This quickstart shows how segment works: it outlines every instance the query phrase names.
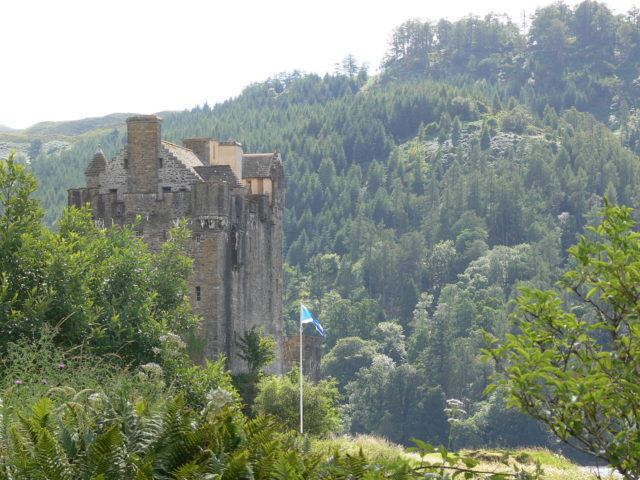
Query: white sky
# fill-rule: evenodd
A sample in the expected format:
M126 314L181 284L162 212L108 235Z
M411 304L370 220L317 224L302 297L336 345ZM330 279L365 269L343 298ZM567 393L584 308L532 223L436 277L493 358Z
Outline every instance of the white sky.
M164 110L184 110L207 101L211 105L239 94L244 87L284 71L300 70L322 74L333 71L335 64L351 52L360 63L369 62L371 72L375 72L386 49L386 42L393 28L409 18L456 20L471 13L482 16L490 12L505 13L521 24L523 11L530 15L551 1L531 0L440 1L412 0L324 0L312 2L301 0L111 0L1 0L0 7L0 123L15 128L24 128L40 121L76 119L118 112L152 113ZM633 0L613 0L605 3L616 13L624 13L634 4Z

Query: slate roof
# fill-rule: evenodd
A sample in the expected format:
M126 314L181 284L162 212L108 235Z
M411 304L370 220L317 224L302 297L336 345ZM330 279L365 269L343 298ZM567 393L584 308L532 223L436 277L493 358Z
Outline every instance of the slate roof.
M95 176L102 172L106 170L106 159L101 149L98 149L94 155L91 161L85 170L85 174L89 176Z
M217 180L235 187L240 187L242 185L233 172L230 166L226 165L214 165L212 166L201 166L195 168L196 172L202 177L204 181Z
M170 153L176 157L178 161L188 168L194 171L198 167L204 166L198 157L192 151L184 147L166 141L162 141L162 146L166 148Z
M243 178L262 178L271 177L270 173L275 154L271 153L267 154L243 154L243 163L242 174Z

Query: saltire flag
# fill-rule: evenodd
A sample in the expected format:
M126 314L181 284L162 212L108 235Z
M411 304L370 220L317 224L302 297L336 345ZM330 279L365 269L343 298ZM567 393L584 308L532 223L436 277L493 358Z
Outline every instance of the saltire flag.
M301 304L301 323L304 324L310 323L313 324L317 332L324 337L328 334L326 332L320 323L316 320L305 306Z

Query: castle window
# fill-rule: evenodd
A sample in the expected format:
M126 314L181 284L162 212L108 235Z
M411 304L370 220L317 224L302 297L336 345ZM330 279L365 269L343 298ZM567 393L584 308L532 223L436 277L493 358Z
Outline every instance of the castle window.
M158 158L158 166L159 168L163 168L163 160L162 158Z
M143 230L141 229L137 229L139 230L135 230L134 234L136 238L142 238L143 236Z
M73 190L71 191L72 197L71 203L77 207L80 208L82 203L81 200L80 191L78 190Z
M117 196L117 189L109 189L109 193L112 194L116 194Z
M200 286L196 286L195 289L195 293L196 301L201 301L201 288Z
M128 169L128 158L124 158L124 169Z
M163 186L162 188L162 192L165 193L170 193L171 191L171 187L169 186Z
M193 239L196 243L200 243L202 240L201 234L199 233L194 233L193 235Z

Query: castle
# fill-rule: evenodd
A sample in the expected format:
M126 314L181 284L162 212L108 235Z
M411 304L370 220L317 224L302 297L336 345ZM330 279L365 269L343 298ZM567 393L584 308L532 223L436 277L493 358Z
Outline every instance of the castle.
M94 218L100 225L133 224L137 216L141 219L136 225L136 231L154 252L159 252L171 227L185 218L192 233L187 249L194 266L194 273L189 282L191 304L194 312L203 318L202 329L205 358L213 359L223 353L232 372L244 371L247 367L237 353L236 339L253 326L260 326L277 341L277 359L268 370L273 373L282 372L282 308L283 284L282 261L284 193L284 172L279 153L259 154L245 154L240 144L234 141L221 142L208 138L186 138L181 146L161 140L161 119L151 114L127 118L128 145L108 163L99 149L86 169L86 188L69 189L69 204L79 206L89 203Z

